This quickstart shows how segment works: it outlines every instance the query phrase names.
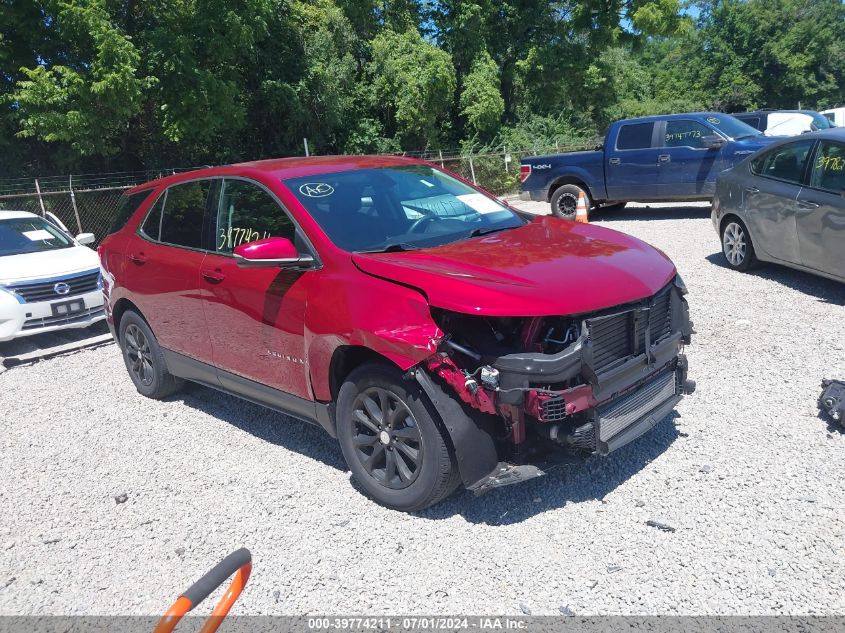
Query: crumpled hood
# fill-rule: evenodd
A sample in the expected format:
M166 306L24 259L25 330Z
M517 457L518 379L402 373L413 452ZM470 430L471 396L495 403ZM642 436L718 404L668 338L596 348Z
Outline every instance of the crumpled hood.
M99 268L99 258L96 252L84 246L73 246L67 248L15 255L0 256L0 285L7 285L18 282L44 278L58 277Z
M674 265L662 252L635 238L612 230L545 216L519 228L420 251L352 255L353 260L359 269L368 274L418 289L425 294L431 306L463 313L493 316L539 316L579 314L616 306L653 295L670 281L675 273Z

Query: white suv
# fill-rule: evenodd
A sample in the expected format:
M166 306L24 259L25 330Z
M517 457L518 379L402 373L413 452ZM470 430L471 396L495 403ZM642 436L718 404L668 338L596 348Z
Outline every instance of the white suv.
M66 328L82 328L104 319L99 260L98 255L84 244L94 243L94 234L85 233L73 238L55 224L29 212L0 210L0 341Z

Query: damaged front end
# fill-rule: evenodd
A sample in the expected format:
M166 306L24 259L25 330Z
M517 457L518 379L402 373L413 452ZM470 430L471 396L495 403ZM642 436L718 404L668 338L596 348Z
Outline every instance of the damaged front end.
M463 479L468 488L478 492L543 474L545 466L591 454L605 455L636 439L668 415L684 394L694 391L694 383L687 379L687 360L682 351L693 333L682 281L679 277L648 299L598 312L573 316L517 317L485 317L432 309L432 315L444 335L435 354L424 363L425 370L490 424L498 458L494 468L475 480L477 473ZM424 372L414 374L422 381Z

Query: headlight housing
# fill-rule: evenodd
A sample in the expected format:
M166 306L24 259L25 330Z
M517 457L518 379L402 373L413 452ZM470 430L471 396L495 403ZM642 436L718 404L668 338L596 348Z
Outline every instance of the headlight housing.
M4 286L0 285L0 295L7 295L14 299L17 303L24 303L23 298L12 290Z
M674 284L676 288L680 291L681 295L685 295L689 293L686 285L683 279L680 274L676 274L674 280Z

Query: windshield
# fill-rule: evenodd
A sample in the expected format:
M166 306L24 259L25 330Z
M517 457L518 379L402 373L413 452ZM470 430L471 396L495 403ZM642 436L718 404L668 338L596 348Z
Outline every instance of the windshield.
M737 139L762 135L762 132L730 115L724 114L707 115L706 120L724 134L733 139Z
M836 126L825 116L817 112L811 112L813 113L808 113L811 117L815 128L819 130L824 129L830 129Z
M428 165L410 165L385 168L363 169L288 179L284 183L338 247L353 252L395 250L407 250L429 246L437 246L486 233L516 227L525 223L521 217L495 199L479 192L445 173Z
M40 217L22 217L0 220L0 256L13 255L53 250L70 247L74 245L71 239L53 225Z

